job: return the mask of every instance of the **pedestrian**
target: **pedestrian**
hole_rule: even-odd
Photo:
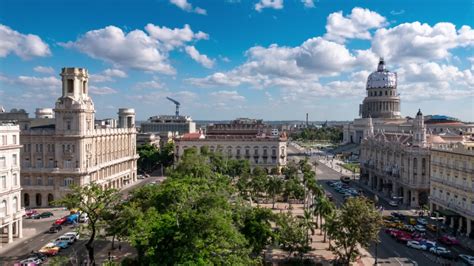
[[[119,251],[121,251],[121,246],[120,242],[118,247]]]

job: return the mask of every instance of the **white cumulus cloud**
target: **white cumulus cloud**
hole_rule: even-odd
[[[259,2],[255,4],[255,10],[259,12],[263,11],[261,10],[267,8],[278,9],[282,9],[283,7],[283,0],[260,0]]]
[[[89,92],[90,94],[101,95],[106,95],[113,94],[117,93],[117,90],[114,89],[106,86],[100,87],[93,86],[89,86]]]
[[[308,8],[314,8],[315,6],[314,1],[316,0],[301,0],[305,7]]]
[[[194,60],[199,63],[203,66],[207,68],[212,68],[214,65],[214,60],[209,59],[207,55],[201,54],[199,52],[194,46],[186,46],[185,49],[186,53]]]
[[[331,40],[339,42],[343,42],[347,39],[370,39],[371,37],[369,30],[382,27],[386,22],[386,18],[375,12],[368,9],[364,9],[356,6],[346,18],[341,11],[330,14],[327,19],[325,39]]]
[[[170,3],[178,7],[183,10],[188,12],[192,12],[203,15],[207,15],[207,11],[205,9],[198,7],[194,8],[187,0],[170,0]]]
[[[0,57],[5,57],[12,53],[15,54],[24,60],[33,58],[34,57],[43,57],[51,55],[51,52],[48,45],[38,36],[33,34],[23,34],[16,31],[5,25],[0,24]]]
[[[106,69],[100,73],[96,74],[91,74],[90,77],[89,77],[92,82],[97,82],[97,83],[101,82],[105,82],[114,81],[114,78],[125,78],[128,76],[127,73],[119,69]]]
[[[172,29],[164,26],[159,26],[151,24],[147,24],[145,29],[151,37],[159,41],[160,44],[167,50],[171,50],[175,48],[183,46],[185,43],[197,40],[208,39],[209,35],[201,31],[194,33],[188,24],[185,24],[183,28],[176,28]]]
[[[457,31],[454,24],[446,22],[438,23],[432,26],[425,23],[423,24],[417,21],[412,23],[404,23],[388,29],[382,28],[377,30],[372,40],[372,50],[378,54],[393,62],[424,62],[449,58],[451,55],[449,51],[454,48],[472,46],[474,45],[474,30],[467,26],[463,26]]]

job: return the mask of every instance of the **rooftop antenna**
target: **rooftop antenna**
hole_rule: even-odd
[[[167,97],[165,98],[172,102],[176,105],[176,113],[175,111],[176,116],[179,116],[179,111],[180,103],[177,101],[169,97]]]

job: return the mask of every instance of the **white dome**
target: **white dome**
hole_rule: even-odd
[[[377,71],[374,72],[369,75],[367,82],[367,89],[378,88],[396,88],[397,84],[397,74],[393,72],[391,72],[385,69],[385,66],[383,58],[381,58],[378,67]]]

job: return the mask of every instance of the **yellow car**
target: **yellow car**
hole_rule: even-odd
[[[429,224],[426,226],[428,230],[435,232],[438,231],[437,226],[433,224]]]
[[[409,219],[409,224],[414,225],[418,224],[417,223],[416,219],[412,218]]]
[[[52,243],[49,243],[47,244],[41,248],[38,252],[48,256],[53,256],[57,255],[60,249],[61,248],[54,245],[56,244]]]

